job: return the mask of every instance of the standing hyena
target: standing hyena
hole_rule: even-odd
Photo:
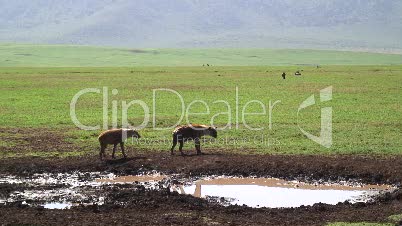
[[[217,137],[217,129],[209,126],[196,124],[189,124],[191,125],[180,126],[176,127],[174,131],[173,132],[173,145],[171,149],[171,153],[173,156],[174,152],[173,154],[174,149],[177,144],[178,141],[179,143],[179,150],[181,153],[181,155],[185,155],[182,151],[183,146],[184,142],[192,140],[194,140],[195,144],[195,147],[197,151],[197,155],[201,155],[200,142],[200,138],[207,135],[211,136],[215,138]]]
[[[124,143],[127,138],[132,137],[140,138],[140,136],[138,132],[134,130],[130,129],[112,129],[101,133],[98,138],[101,147],[100,152],[100,159],[102,160],[103,157],[105,157],[105,150],[108,144],[114,144],[112,157],[114,160],[115,156],[115,153],[117,145],[120,144],[121,149],[124,157],[125,158],[127,157],[125,153],[124,147]]]

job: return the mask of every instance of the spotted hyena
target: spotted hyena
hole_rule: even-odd
[[[182,156],[184,154],[182,151],[183,146],[184,142],[192,140],[194,140],[197,153],[199,156],[201,154],[200,143],[200,138],[203,136],[207,136],[207,135],[211,136],[215,138],[217,137],[217,132],[216,128],[210,126],[197,124],[189,124],[191,125],[180,126],[176,127],[174,131],[173,132],[173,145],[171,149],[171,153],[173,156],[174,152],[173,154],[174,149],[177,144],[178,141],[179,143],[179,150]]]
[[[121,149],[124,157],[125,158],[127,157],[125,153],[124,147],[124,143],[127,138],[133,137],[140,138],[140,136],[138,132],[134,130],[130,129],[113,129],[102,132],[99,136],[98,138],[100,145],[100,159],[102,160],[103,157],[105,157],[105,150],[108,144],[114,144],[112,158],[115,158],[115,153],[117,145],[120,144]]]

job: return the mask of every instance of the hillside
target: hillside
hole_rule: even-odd
[[[244,48],[277,48],[360,49],[374,51],[401,51],[402,47],[402,14],[402,2],[397,0],[361,0],[357,1],[341,0],[219,0],[168,0],[84,0],[80,1],[68,0],[59,1],[47,0],[28,1],[24,0],[0,0],[0,42],[16,43],[69,44],[113,46],[136,48],[181,48],[185,47]]]
[[[92,66],[96,67],[117,66],[200,66],[204,64],[210,64],[214,66],[244,66],[267,65],[377,65],[402,64],[402,55],[392,54],[366,53],[338,51],[311,50],[269,49],[141,49],[113,48],[82,46],[56,45],[26,45],[0,44],[0,67],[45,67]]]

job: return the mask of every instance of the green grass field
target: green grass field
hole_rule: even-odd
[[[155,66],[199,66],[209,64],[216,66],[246,66],[277,65],[389,65],[394,64],[398,65],[402,64],[402,55],[335,51],[313,50],[260,49],[147,49],[143,50],[135,49],[126,49],[80,46],[52,45],[4,44],[0,44],[0,67],[110,67]]]
[[[121,125],[121,101],[142,100],[149,106],[151,115],[153,108],[153,89],[164,88],[175,90],[183,96],[186,108],[193,100],[202,100],[210,106],[210,115],[190,115],[189,122],[209,124],[212,115],[222,112],[228,112],[228,107],[222,103],[213,103],[219,100],[227,101],[230,106],[231,128],[219,132],[219,138],[237,139],[237,143],[221,140],[215,143],[203,145],[207,148],[217,148],[232,151],[250,151],[262,153],[291,154],[401,154],[402,116],[402,66],[323,66],[319,68],[311,66],[257,66],[255,67],[130,67],[108,68],[34,68],[6,67],[0,68],[0,109],[1,113],[0,127],[18,128],[22,127],[45,128],[53,128],[67,133],[71,140],[78,143],[88,142],[93,145],[97,146],[96,135],[101,131],[84,131],[76,129],[70,117],[70,102],[76,93],[85,88],[97,88],[108,87],[109,97],[109,127],[112,120],[112,100],[118,104],[118,124]],[[161,91],[156,98],[156,127],[169,127],[180,119],[181,103],[176,95]],[[83,124],[94,126],[102,123],[102,94],[93,93],[82,96],[77,103],[77,116]],[[319,135],[320,127],[320,107],[333,107],[333,144],[331,148],[325,148],[308,139],[299,130],[298,126],[315,135]],[[156,131],[152,129],[152,115],[148,126],[140,132],[144,138],[151,139],[156,142],[151,145],[135,144],[138,148],[161,150],[168,150],[170,145],[171,130]],[[253,127],[265,127],[262,131],[249,131],[242,122],[242,111],[247,102],[257,99],[267,106],[267,115],[245,115],[246,123]],[[144,119],[144,110],[136,105],[128,110],[128,121],[133,125],[140,125]],[[333,85],[333,101],[319,103],[319,90]],[[317,104],[301,111],[299,120],[297,116],[297,111],[300,104],[314,93]],[[214,123],[222,129],[228,121],[228,114],[215,117]],[[272,129],[269,128],[268,102],[279,101],[272,112]],[[236,130],[236,86],[239,90],[239,128]],[[252,102],[247,108],[246,112],[261,112],[261,106]],[[190,112],[201,113],[206,111],[204,106],[199,103],[191,107]],[[300,77],[290,75],[297,70],[303,70]],[[282,70],[289,74],[285,81],[281,78]],[[112,89],[118,89],[118,95],[112,95]],[[3,140],[1,145],[15,145]],[[167,143],[160,142],[165,138],[170,139]],[[186,149],[193,149],[193,145],[187,145]],[[3,133],[2,138],[9,136]]]

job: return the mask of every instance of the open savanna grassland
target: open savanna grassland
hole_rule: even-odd
[[[83,147],[79,150],[66,155],[97,154],[97,136],[102,130],[86,131],[77,129],[70,118],[70,102],[75,94],[84,88],[99,88],[102,93],[91,93],[81,96],[76,106],[76,114],[81,123],[89,126],[102,125],[103,105],[103,86],[108,88],[108,127],[112,126],[113,114],[112,108],[113,102],[117,104],[117,121],[120,126],[122,101],[142,100],[149,108],[149,115],[138,105],[134,105],[128,109],[128,122],[138,127],[144,120],[144,114],[150,117],[146,128],[140,131],[142,138],[140,143],[129,144],[129,149],[157,150],[168,151],[170,147],[171,130],[155,130],[151,127],[170,127],[180,119],[182,111],[182,104],[178,96],[170,92],[158,91],[154,102],[153,90],[162,88],[174,90],[182,96],[186,108],[195,100],[204,101],[209,107],[209,114],[189,114],[189,122],[209,124],[213,116],[219,113],[224,113],[214,117],[214,124],[220,128],[229,127],[218,132],[218,139],[212,143],[206,142],[202,147],[211,151],[219,149],[236,152],[252,153],[295,154],[401,154],[402,116],[402,66],[394,66],[323,66],[319,68],[308,66],[186,67],[122,67],[100,68],[88,67],[44,68],[0,67],[0,124],[2,128],[0,147],[9,150],[0,152],[2,157],[17,156],[11,151],[13,146],[21,145],[25,139],[8,139],[12,137],[18,137],[19,133],[9,132],[16,128],[29,131],[57,131],[64,135],[59,137],[59,142],[70,142]],[[299,126],[310,133],[318,136],[320,132],[320,112],[322,107],[333,107],[333,145],[329,148],[322,147],[310,140],[300,131]],[[33,147],[30,151],[18,155],[52,156],[59,155],[58,150],[51,151]],[[319,91],[329,86],[333,87],[332,101],[320,102]],[[311,95],[315,95],[316,104],[303,110],[297,116],[299,105]],[[189,108],[189,113],[206,113],[206,107],[198,101]],[[247,103],[254,100],[261,101],[266,107],[266,114],[242,116],[243,108],[247,113],[262,112],[261,104],[255,102]],[[271,118],[269,114],[269,104],[280,100],[273,108]],[[249,130],[243,122],[251,127],[264,129],[257,131]],[[301,70],[302,76],[292,75],[297,70]],[[282,72],[287,72],[286,81],[281,78]],[[184,149],[194,149],[192,144],[187,144]],[[155,109],[155,123],[151,120]],[[115,95],[111,94],[113,89],[119,92]],[[186,118],[180,123],[186,125]],[[236,99],[236,86],[239,91]]]
[[[394,64],[398,65],[402,63],[402,55],[394,54],[387,54],[356,52],[321,50],[297,49],[135,49],[64,45],[41,45],[19,44],[0,44],[0,67],[72,67],[76,66],[83,67],[104,67],[161,66],[200,66],[208,64],[216,66],[248,66],[271,65],[384,65]]]

